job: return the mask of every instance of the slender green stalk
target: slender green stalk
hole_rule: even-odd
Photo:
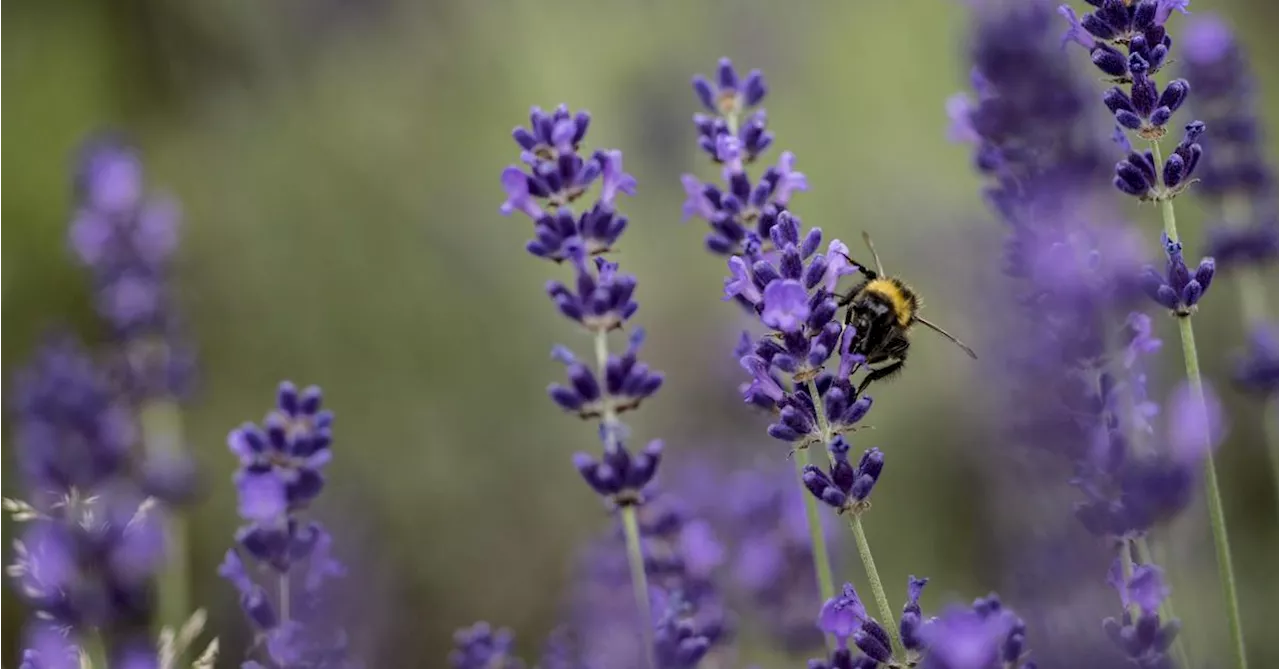
[[[164,570],[160,573],[158,584],[159,625],[179,629],[191,612],[190,599],[189,557],[188,533],[185,518],[177,513],[168,513],[166,529],[168,556]],[[181,453],[183,428],[181,414],[177,403],[170,398],[154,398],[143,403],[139,411],[139,420],[144,448],[148,456],[162,458],[173,457]]]
[[[100,631],[92,630],[85,635],[82,641],[81,653],[83,658],[87,660],[88,666],[94,669],[109,669],[108,656],[104,636]]]
[[[1247,663],[1237,592],[1224,511],[1212,450],[1209,444],[1204,443],[1205,463],[1204,467],[1205,497],[1208,508],[1220,580],[1226,602],[1227,616],[1235,668],[1246,669]],[[1190,315],[1177,318],[1187,376],[1194,401],[1201,412],[1206,411],[1197,350]],[[1167,195],[1161,199],[1161,208],[1164,230],[1171,241],[1178,241],[1175,212],[1172,199]],[[1157,169],[1164,163],[1159,145],[1154,139],[1151,143]]]
[[[812,558],[819,592],[824,602],[835,595],[834,582],[825,535],[821,523],[820,511],[817,500],[806,491],[802,491],[805,507],[805,512],[810,534]],[[795,459],[796,469],[798,478],[802,477],[803,469],[811,460],[807,449],[800,449]],[[829,644],[834,648],[834,637],[828,637]],[[803,488],[803,480],[799,481]]]
[[[637,515],[635,504],[621,507],[620,513],[623,526],[628,560],[635,601],[639,617],[638,623],[641,629],[647,668],[655,669],[652,616],[646,572]],[[618,426],[617,412],[612,405],[606,402],[602,414],[603,434],[605,450],[610,451],[618,447],[616,430]],[[595,352],[598,375],[603,379],[608,359],[608,333],[602,330],[595,335]]]
[[[876,602],[882,624],[889,634],[892,645],[894,656],[898,658],[906,658],[906,651],[899,637],[898,625],[889,603],[881,580],[874,562],[873,556],[861,520],[860,512],[846,513],[857,544],[859,554],[866,570],[874,598]]]
[[[1150,542],[1155,540],[1145,535],[1132,540],[1137,554],[1138,561],[1144,564],[1154,565],[1158,563],[1154,558]],[[1187,669],[1191,667],[1188,652],[1185,645],[1185,635],[1180,633],[1175,639],[1173,648],[1177,666]],[[1171,594],[1166,594],[1160,606],[1160,613],[1162,621],[1166,623],[1177,618],[1174,602]]]
[[[880,615],[880,620],[890,634],[894,655],[901,658],[906,658],[905,649],[900,641],[896,621],[883,587],[861,521],[860,514],[855,512],[847,514],[858,547],[859,555],[866,571]],[[815,413],[824,446],[832,437],[829,422],[815,380],[810,380],[807,385],[815,407]]]
[[[645,650],[646,666],[656,669],[654,654],[653,631],[650,619],[652,615],[639,530],[635,505],[629,505],[621,508],[621,513],[626,541],[628,560],[635,599],[640,619],[640,623],[643,633],[643,641]]]

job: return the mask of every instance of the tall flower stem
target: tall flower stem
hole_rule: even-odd
[[[906,658],[906,651],[900,640],[896,621],[889,603],[861,522],[860,514],[855,512],[848,515],[850,527],[853,531],[858,548],[859,555],[867,575],[880,615],[880,619],[889,632],[895,657]],[[812,398],[819,428],[824,445],[833,438],[824,406],[815,381],[810,380],[807,387]],[[813,501],[812,495],[807,495],[806,499]]]
[[[1220,580],[1226,602],[1229,631],[1231,636],[1234,665],[1237,669],[1245,669],[1247,664],[1237,591],[1223,505],[1212,450],[1209,443],[1204,443],[1205,461],[1204,469],[1205,491]],[[1197,349],[1190,315],[1177,318],[1187,376],[1193,398],[1202,413],[1206,411]],[[1172,199],[1166,195],[1160,202],[1165,233],[1173,243],[1178,241],[1175,212]],[[1152,140],[1151,145],[1156,165],[1163,165],[1163,160],[1158,142]]]
[[[636,509],[636,505],[625,505],[620,511],[634,596],[638,612],[647,667],[655,669],[652,615],[644,558]],[[617,448],[617,438],[618,420],[616,410],[606,401],[601,420],[605,451],[611,451]],[[608,360],[608,337],[606,331],[601,330],[596,333],[594,343],[598,375],[603,380]]]
[[[158,591],[159,625],[179,629],[190,613],[190,592],[188,535],[185,518],[176,513],[168,514],[166,530],[168,555],[167,564],[159,576]],[[139,417],[144,449],[149,457],[168,457],[181,453],[183,429],[180,410],[174,399],[161,397],[147,400],[140,406]]]
[[[654,654],[653,632],[650,620],[652,615],[639,530],[635,505],[627,505],[620,510],[626,541],[628,560],[635,599],[639,615],[645,651],[646,665],[651,669],[656,669]]]
[[[810,534],[815,572],[821,597],[824,601],[835,596],[835,587],[826,539],[822,526],[818,501],[806,491],[802,493]],[[829,426],[816,384],[810,379],[807,388],[813,400],[824,447],[829,438]],[[803,468],[812,463],[812,456],[808,448],[802,448],[797,451],[796,462],[797,474],[803,490]]]
[[[1150,543],[1154,540],[1145,535],[1136,537],[1133,541],[1133,545],[1136,550],[1138,561],[1144,564],[1156,564]],[[1173,648],[1178,667],[1192,667],[1185,644],[1185,634],[1178,634],[1175,639]],[[1160,614],[1162,618],[1166,622],[1177,618],[1174,602],[1171,594],[1166,594],[1160,605]]]
[[[872,591],[883,625],[889,634],[895,657],[906,658],[906,651],[899,637],[898,626],[888,600],[873,557],[861,520],[861,514],[856,512],[848,514],[849,525],[853,532],[858,549],[859,555],[865,568]]]
[[[809,528],[812,558],[819,592],[823,602],[835,596],[833,576],[826,539],[821,523],[820,511],[816,498],[804,491],[803,496],[807,523]],[[800,449],[795,459],[796,470],[798,479],[803,487],[803,468],[812,462],[807,449]],[[835,638],[827,634],[828,647],[835,648]]]

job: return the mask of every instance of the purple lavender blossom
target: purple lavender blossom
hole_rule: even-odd
[[[772,144],[774,136],[767,129],[767,116],[763,108],[746,115],[762,101],[767,91],[762,73],[755,69],[741,82],[729,58],[722,58],[719,63],[715,84],[700,75],[694,77],[693,86],[699,100],[712,115],[694,114],[699,145],[722,169],[723,186],[701,182],[695,175],[683,175],[682,180],[687,196],[683,209],[684,219],[695,216],[707,221],[711,228],[705,242],[711,252],[722,255],[738,255],[751,245],[768,246],[772,229],[779,213],[785,211],[794,192],[808,190],[807,177],[795,169],[795,155],[789,152],[781,152],[777,165],[765,169],[753,185],[745,166],[757,161]]]
[[[1246,354],[1238,359],[1236,365],[1235,380],[1242,387],[1261,395],[1275,395],[1277,388],[1277,381],[1280,376],[1280,358],[1277,351],[1277,336],[1274,330],[1266,326],[1259,326],[1253,331]]]
[[[119,365],[129,389],[138,397],[171,396],[181,397],[189,392],[194,372],[194,355],[180,334],[168,279],[178,238],[179,213],[176,204],[167,198],[148,198],[138,151],[117,135],[103,135],[89,140],[80,150],[73,186],[79,207],[70,231],[70,244],[78,259],[93,272],[98,312],[110,325],[123,349]]]
[[[829,470],[825,472],[815,465],[805,465],[802,481],[813,496],[841,513],[848,511],[858,512],[864,508],[884,465],[884,456],[877,448],[868,449],[862,456],[856,466],[849,462],[848,454],[850,447],[843,436],[838,436],[827,446],[832,459]]]
[[[655,656],[659,667],[693,667],[705,656],[719,652],[733,631],[716,578],[727,557],[726,549],[705,518],[701,517],[684,496],[652,485],[645,493],[645,505],[635,507],[641,536],[654,630]],[[570,616],[565,627],[578,641],[578,667],[616,667],[620,669],[643,669],[633,607],[620,593],[629,592],[630,580],[621,533],[615,528],[582,551],[579,573],[571,594]]]
[[[1000,381],[1006,386],[1010,438],[1061,457],[1069,467],[1070,484],[1084,496],[1075,513],[1086,529],[1109,540],[1140,534],[1184,508],[1192,491],[1196,464],[1156,445],[1174,439],[1153,429],[1151,422],[1159,407],[1147,398],[1145,360],[1159,348],[1146,316],[1131,313],[1142,291],[1133,238],[1124,226],[1105,227],[1104,147],[1099,136],[1082,136],[1078,129],[1096,127],[1087,117],[1088,85],[1065,68],[1045,33],[1046,3],[1020,3],[1019,11],[980,9],[975,45],[975,88],[980,100],[966,116],[975,141],[975,165],[992,180],[984,194],[995,212],[1009,227],[1004,270],[1019,313],[999,326],[1007,373]],[[1091,50],[1094,64],[1130,90],[1112,89],[1105,100],[1118,121],[1148,137],[1158,137],[1189,89],[1179,82],[1159,92],[1149,76],[1168,61],[1169,40],[1162,26],[1178,3],[1147,0],[1130,4],[1103,0],[1092,4],[1099,9],[1078,21],[1069,7],[1060,10],[1073,24],[1067,37]],[[956,610],[923,627],[920,637],[930,647],[925,666],[955,668],[1020,665],[1023,625],[1004,615],[992,616],[990,600],[970,611]],[[1184,141],[1163,166],[1150,153],[1134,153],[1122,128],[1113,139],[1131,155],[1114,169],[1119,189],[1150,200],[1171,197],[1187,185],[1201,150],[1196,143],[1204,125],[1193,122]],[[1192,273],[1180,264],[1178,291],[1191,283]],[[1048,118],[1040,101],[1052,97],[1058,114]],[[1198,301],[1204,291],[1192,288],[1188,297]]]
[[[820,646],[823,638],[813,624],[813,612],[822,604],[815,581],[812,548],[805,514],[804,491],[797,489],[794,471],[780,460],[770,459],[740,470],[726,471],[721,463],[709,461],[690,462],[671,470],[670,490],[689,505],[690,513],[700,519],[686,525],[714,528],[712,541],[680,541],[679,550],[687,553],[699,546],[709,546],[695,552],[704,556],[697,562],[717,565],[728,578],[722,581],[730,597],[742,597],[751,620],[762,626],[759,630],[784,648],[798,653]],[[824,522],[821,529],[832,542],[838,526],[833,522]],[[692,535],[711,536],[699,531]]]
[[[492,629],[490,625],[484,622],[478,622],[470,627],[458,630],[454,637],[455,650],[450,653],[449,660],[453,669],[522,669],[524,665],[519,659],[513,656],[513,635],[509,629]]]
[[[1215,263],[1213,258],[1203,258],[1193,273],[1183,258],[1181,243],[1170,240],[1168,236],[1162,233],[1161,239],[1167,259],[1166,272],[1162,275],[1149,265],[1143,272],[1143,287],[1151,299],[1181,318],[1187,317],[1194,313],[1195,307],[1208,289],[1215,273]]]
[[[122,642],[146,634],[154,611],[150,581],[165,559],[164,514],[131,474],[133,464],[129,451],[137,437],[130,413],[108,385],[105,376],[74,341],[56,338],[37,353],[35,361],[16,375],[13,409],[19,464],[26,477],[28,501],[6,500],[5,508],[21,524],[14,546],[14,561],[7,570],[17,590],[40,619],[65,631],[67,645],[78,645],[84,637],[110,627]],[[52,650],[35,646],[30,661],[57,666]]]
[[[596,255],[610,251],[627,226],[628,220],[615,211],[618,194],[635,195],[636,180],[623,170],[621,151],[601,150],[584,157],[579,149],[590,123],[590,116],[585,110],[572,115],[567,106],[562,105],[549,114],[535,106],[530,113],[530,128],[516,128],[512,134],[521,149],[521,160],[526,167],[509,166],[503,172],[500,180],[508,198],[499,210],[506,216],[518,210],[534,221],[534,238],[525,246],[531,254],[558,262],[570,258],[576,246],[586,255]],[[602,184],[596,204],[577,216],[571,205],[583,196],[598,178]]]
[[[38,350],[32,363],[16,374],[11,410],[17,417],[16,442],[21,454],[21,462],[32,492],[39,496],[51,492],[54,498],[30,500],[42,506],[55,502],[73,488],[90,494],[125,472],[129,465],[130,451],[138,436],[131,409],[113,393],[106,374],[99,369],[77,341],[56,335]]]
[[[602,149],[585,158],[580,149],[591,119],[586,112],[571,113],[564,104],[549,114],[536,107],[531,112],[530,127],[513,130],[525,168],[509,166],[500,177],[508,198],[499,210],[505,215],[519,210],[535,221],[535,238],[526,247],[532,255],[557,262],[568,260],[574,271],[572,286],[553,279],[545,290],[559,311],[596,339],[595,370],[562,346],[554,347],[552,356],[566,366],[568,384],[550,384],[547,395],[561,408],[584,419],[599,419],[604,452],[600,460],[581,452],[572,457],[574,464],[594,492],[618,504],[637,504],[643,501],[642,491],[654,477],[660,459],[661,441],[652,441],[643,452],[633,455],[622,442],[625,432],[617,415],[634,409],[659,390],[665,377],[639,360],[639,350],[644,339],[644,330],[634,329],[623,355],[609,355],[606,336],[612,331],[625,329],[640,305],[634,300],[636,277],[621,273],[618,264],[604,259],[626,227],[627,220],[615,213],[619,194],[634,195],[637,181],[623,170],[621,151]],[[573,208],[598,178],[602,184],[592,208],[577,217]]]
[[[236,548],[229,550],[217,572],[237,589],[243,611],[262,640],[263,657],[253,666],[285,668],[298,666],[349,667],[346,635],[322,619],[324,586],[330,579],[344,575],[346,569],[331,555],[332,537],[319,522],[306,518],[307,509],[324,487],[322,469],[330,459],[332,413],[322,408],[322,392],[314,385],[301,391],[289,381],[280,383],[275,407],[267,415],[261,427],[248,423],[229,432],[228,447],[241,463],[235,478],[241,516],[248,522],[236,532]],[[252,577],[246,558],[251,561],[254,573],[269,573],[279,591],[274,597]],[[304,586],[294,591],[294,581]]]
[[[1097,9],[1079,19],[1067,4],[1058,9],[1070,25],[1062,41],[1074,41],[1089,50],[1092,62],[1118,84],[1128,86],[1128,92],[1118,85],[1106,91],[1102,100],[1120,128],[1136,132],[1141,139],[1157,141],[1166,134],[1165,126],[1188,99],[1190,86],[1184,78],[1171,81],[1161,90],[1152,77],[1167,61],[1173,43],[1164,25],[1175,9],[1186,14],[1189,0],[1145,0],[1129,3],[1118,0],[1090,1]],[[1152,154],[1133,152],[1120,129],[1117,134],[1129,155],[1115,166],[1114,186],[1125,193],[1146,200],[1167,200],[1177,196],[1190,184],[1202,150],[1197,141],[1204,128],[1203,122],[1195,121],[1187,126],[1187,135],[1163,165],[1156,165]],[[1127,48],[1127,56],[1119,49]]]
[[[1035,663],[1030,660],[1025,638],[1026,624],[1011,611],[1005,608],[997,597],[993,594],[976,600],[971,608],[953,607],[923,627],[922,633],[928,652],[921,666],[927,669],[989,669],[993,667],[1010,667],[1018,669],[1034,669]]]
[[[1170,666],[1171,661],[1167,654],[1182,627],[1177,620],[1161,620],[1160,606],[1168,594],[1160,569],[1152,565],[1138,565],[1130,567],[1132,574],[1126,581],[1118,558],[1109,575],[1109,580],[1119,593],[1124,612],[1122,618],[1109,617],[1104,622],[1104,629],[1111,640],[1130,660],[1139,666],[1148,667]]]
[[[867,611],[852,584],[846,583],[839,594],[823,603],[816,623],[820,630],[836,639],[836,648],[827,658],[810,660],[810,669],[873,669],[892,660],[891,643],[888,632]],[[909,579],[908,599],[904,607],[903,630],[910,633],[903,635],[907,650],[915,653],[923,648],[919,635],[922,623],[919,605],[919,598],[928,579],[918,579],[913,576]],[[850,648],[850,641],[857,652]]]

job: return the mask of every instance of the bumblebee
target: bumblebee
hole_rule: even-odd
[[[908,334],[913,325],[920,324],[942,335],[960,347],[973,359],[977,359],[976,352],[942,328],[919,315],[920,300],[914,291],[898,278],[886,276],[882,264],[869,235],[864,231],[863,238],[873,258],[876,270],[845,256],[857,268],[865,279],[837,302],[840,307],[848,307],[843,322],[856,328],[856,335],[852,344],[853,352],[864,355],[867,372],[857,391],[857,397],[873,382],[886,379],[902,371],[910,346]]]

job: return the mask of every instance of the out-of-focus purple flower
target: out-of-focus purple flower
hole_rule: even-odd
[[[120,136],[108,134],[89,139],[80,150],[73,187],[79,207],[69,233],[70,244],[78,259],[93,272],[98,313],[110,324],[124,351],[120,359],[121,372],[129,390],[140,398],[159,396],[182,396],[189,392],[194,372],[194,355],[179,333],[169,288],[169,273],[178,239],[179,210],[174,202],[165,198],[147,198],[141,161],[137,151]]]
[[[1211,14],[1199,14],[1188,23],[1184,40],[1185,58],[1180,64],[1183,74],[1196,83],[1197,94],[1193,103],[1196,113],[1215,129],[1205,144],[1198,191],[1216,210],[1217,222],[1207,227],[1206,250],[1225,268],[1243,265],[1271,265],[1277,256],[1275,173],[1261,147],[1266,144],[1258,116],[1256,80],[1251,71],[1246,54],[1222,19]]]
[[[1168,590],[1163,581],[1161,570],[1153,565],[1131,565],[1132,575],[1126,580],[1124,576],[1124,570],[1118,559],[1113,565],[1108,580],[1118,591],[1124,612],[1121,618],[1110,617],[1104,620],[1104,629],[1111,640],[1128,658],[1139,666],[1150,667],[1170,666],[1167,652],[1179,633],[1181,626],[1178,620],[1162,620],[1159,611],[1160,605],[1168,595]]]
[[[1030,658],[1026,643],[1026,626],[1018,616],[1004,606],[994,594],[975,601],[971,608],[952,607],[923,627],[921,636],[929,650],[921,666],[927,669],[989,669],[993,667],[1010,667],[1018,669],[1033,669],[1036,665]]]
[[[65,631],[71,643],[96,629],[112,627],[122,640],[143,632],[153,611],[150,582],[166,555],[161,513],[154,499],[145,498],[130,452],[137,434],[128,408],[85,352],[72,339],[53,339],[37,352],[35,361],[16,375],[11,406],[20,467],[25,475],[28,501],[6,501],[6,510],[20,523],[20,538],[14,542],[14,559],[7,571],[20,594],[39,618]],[[57,666],[45,651],[34,650],[45,657],[38,661]]]
[[[295,666],[348,667],[347,637],[322,616],[324,582],[346,573],[332,554],[332,537],[320,523],[303,516],[325,485],[322,470],[331,458],[332,413],[322,408],[322,391],[315,385],[302,390],[288,380],[278,386],[276,404],[260,426],[248,423],[231,431],[226,441],[241,465],[234,477],[241,516],[248,522],[236,532],[236,547],[228,551],[217,573],[236,588],[245,615],[264,639],[262,665],[282,669]],[[298,592],[287,587],[265,587],[254,581],[242,555],[257,563],[254,573],[265,573],[285,584],[299,581],[305,585]],[[281,593],[272,599],[268,591]]]
[[[1211,386],[1205,384],[1197,394],[1188,383],[1182,383],[1172,392],[1166,412],[1168,423],[1166,430],[1168,436],[1170,456],[1177,461],[1197,465],[1211,455],[1211,450],[1220,445],[1225,437],[1224,410]]]
[[[19,669],[81,669],[80,648],[68,638],[66,630],[48,622],[37,622],[29,627],[24,633],[24,648]]]
[[[1280,376],[1280,356],[1277,351],[1277,337],[1275,331],[1267,326],[1258,326],[1253,332],[1249,342],[1249,347],[1244,356],[1238,358],[1235,376],[1236,382],[1246,389],[1265,395],[1275,395],[1277,388],[1277,381]]]
[[[1214,276],[1216,267],[1213,258],[1203,258],[1193,273],[1183,258],[1182,244],[1171,240],[1168,236],[1162,233],[1161,239],[1167,259],[1166,272],[1162,275],[1154,267],[1147,267],[1142,276],[1142,286],[1150,298],[1179,317],[1186,317],[1194,313],[1194,308],[1207,291]]]
[[[15,442],[21,454],[20,461],[33,493],[38,496],[53,495],[48,499],[33,499],[34,503],[54,503],[72,488],[89,494],[125,471],[129,464],[129,451],[138,436],[130,408],[113,393],[106,376],[95,364],[78,342],[66,337],[54,337],[39,349],[31,363],[16,374],[10,407],[15,419]]]
[[[454,636],[454,649],[448,658],[453,669],[523,669],[523,663],[513,655],[513,635],[509,629],[494,630],[488,623],[478,622],[470,627],[458,630]]]
[[[718,573],[727,554],[719,536],[683,492],[705,497],[707,490],[675,491],[654,485],[645,490],[645,504],[635,508],[642,541],[654,634],[654,653],[660,667],[692,667],[709,654],[717,652],[732,632],[717,581]],[[570,616],[565,628],[578,642],[577,664],[569,664],[567,653],[560,662],[571,669],[595,667],[643,668],[643,647],[639,645],[634,604],[627,596],[631,589],[628,564],[620,531],[615,528],[585,549],[571,595]]]

